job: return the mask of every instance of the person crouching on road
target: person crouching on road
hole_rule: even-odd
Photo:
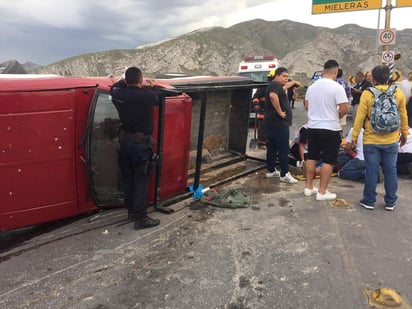
[[[266,152],[267,170],[266,177],[280,177],[280,182],[291,183],[298,183],[297,179],[293,178],[289,171],[288,157],[289,149],[289,128],[292,123],[292,111],[289,102],[286,90],[284,88],[288,81],[288,72],[286,68],[281,67],[276,69],[274,78],[266,90],[265,101],[265,112],[264,125],[267,137],[267,154]],[[281,170],[280,172],[275,169],[275,163],[277,154],[279,158]]]
[[[120,167],[123,175],[124,183],[124,201],[128,211],[128,219],[134,222],[135,229],[148,228],[153,227],[159,224],[159,220],[150,218],[147,214],[147,199],[150,175],[150,167],[153,154],[153,150],[154,142],[151,136],[153,132],[154,125],[153,120],[153,106],[159,105],[158,96],[153,90],[142,90],[142,74],[141,70],[135,67],[129,67],[125,73],[125,78],[113,84],[110,90],[113,102],[118,112],[121,124],[121,132],[119,159]]]
[[[340,84],[335,81],[338,73],[339,64],[334,60],[328,60],[324,65],[322,78],[313,83],[306,92],[305,105],[308,111],[308,153],[306,163],[306,187],[303,192],[307,197],[316,194],[316,200],[331,200],[336,199],[336,194],[332,193],[327,190],[328,184],[333,171],[333,167],[336,162],[341,142],[340,127],[339,120],[347,114],[348,110],[348,99],[344,89]],[[319,191],[313,184],[316,162],[321,159],[323,163],[321,169]]]
[[[363,193],[363,197],[359,202],[362,207],[370,210],[374,209],[377,194],[376,190],[378,179],[379,167],[382,166],[384,177],[384,183],[385,193],[384,197],[385,205],[385,209],[390,211],[394,209],[397,201],[398,178],[397,175],[397,161],[398,149],[406,144],[408,133],[408,121],[405,97],[401,89],[397,88],[394,94],[398,104],[398,109],[400,116],[400,121],[401,137],[398,131],[387,133],[375,133],[372,129],[370,120],[372,108],[375,99],[372,91],[364,91],[360,99],[358,110],[353,127],[352,139],[355,147],[358,136],[364,127],[363,146],[365,165],[365,180]],[[386,91],[389,87],[390,72],[388,66],[384,65],[378,65],[372,69],[372,78],[374,87],[381,91]]]

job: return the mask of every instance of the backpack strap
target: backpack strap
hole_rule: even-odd
[[[378,88],[371,86],[373,87],[369,87],[365,89],[369,91],[373,94],[374,98],[374,99],[378,97],[378,96],[383,92],[377,89]],[[370,121],[370,119],[369,115],[366,115],[364,122],[363,128],[364,126],[365,128],[365,122],[366,120]]]
[[[375,98],[381,94],[381,93],[385,93],[391,96],[392,94],[393,96],[397,88],[397,86],[396,84],[392,84],[385,90],[380,90],[375,87],[369,87],[365,90],[369,90],[375,97]]]
[[[368,87],[366,90],[370,91],[374,96],[376,99],[377,95],[378,97],[381,92],[382,94],[382,91],[381,91],[376,88],[372,86],[373,87]]]
[[[387,94],[389,95],[393,95],[396,90],[397,86],[396,84],[391,84],[387,90],[386,91]]]

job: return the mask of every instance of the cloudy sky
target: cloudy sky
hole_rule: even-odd
[[[376,29],[378,25],[379,10],[374,10],[340,13],[318,14],[312,15],[312,0],[208,0],[204,1],[194,0],[110,0],[13,0],[0,2],[0,37],[2,42],[0,49],[0,62],[15,59],[22,63],[28,61],[43,65],[81,54],[114,49],[128,49],[184,34],[200,28],[217,26],[228,27],[240,22],[258,18],[270,21],[287,19],[319,26],[334,28],[344,24],[353,23],[369,28]],[[391,27],[400,30],[412,27],[410,20],[412,13],[412,7],[394,8],[391,13]],[[384,29],[385,13],[381,9],[380,27]],[[392,0],[392,4],[396,6],[396,0]],[[384,6],[387,0],[382,0]]]

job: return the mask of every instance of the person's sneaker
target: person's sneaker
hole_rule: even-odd
[[[150,228],[156,226],[160,224],[160,220],[156,219],[153,219],[147,216],[146,217],[140,218],[135,221],[134,227],[136,230],[139,229]]]
[[[299,181],[293,177],[290,173],[289,171],[288,173],[286,173],[284,177],[280,177],[280,182],[288,183],[291,184],[296,183]]]
[[[314,187],[312,189],[306,188],[304,190],[304,195],[306,196],[310,196],[317,193],[318,192],[318,188]]]
[[[316,194],[316,200],[320,201],[327,200],[332,200],[336,199],[337,195],[334,193],[332,193],[328,191],[326,191],[325,194],[322,194],[318,192]]]
[[[374,206],[372,205],[365,204],[365,203],[361,201],[359,202],[360,206],[364,207],[366,209],[373,210],[374,208]]]
[[[276,169],[272,172],[267,172],[266,175],[267,178],[274,177],[280,177],[280,171],[279,171],[275,168]]]
[[[386,204],[385,209],[389,211],[393,211],[396,206],[396,205],[389,206],[387,205]]]

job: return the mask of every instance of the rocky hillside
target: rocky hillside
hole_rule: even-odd
[[[15,60],[11,60],[1,63],[0,64],[0,74],[25,74],[38,71],[39,70],[43,67],[39,65],[31,62],[26,62],[22,64]]]
[[[96,75],[101,76],[109,74],[113,68],[118,67],[135,65],[141,68],[147,77],[154,77],[158,74],[169,72],[196,75],[225,75],[234,74],[241,59],[246,55],[274,54],[281,60],[281,64],[287,67],[292,77],[307,83],[312,75],[313,71],[321,69],[324,62],[330,58],[337,59],[345,73],[352,75],[358,70],[369,70],[378,63],[382,51],[382,47],[376,53],[376,30],[364,28],[351,24],[334,29],[313,26],[286,20],[272,22],[261,20],[252,20],[237,24],[229,28],[222,28],[218,27],[198,30],[178,37],[133,49],[104,51],[96,53],[80,55],[54,63],[35,71],[39,73],[53,73],[63,75]],[[412,65],[412,52],[409,44],[412,40],[412,29],[397,31],[396,47],[392,45],[391,49],[401,53],[402,57],[396,64],[396,69],[400,70],[405,73]]]
[[[0,64],[0,74],[27,74],[27,72],[21,64],[15,60],[11,60],[1,63]]]

